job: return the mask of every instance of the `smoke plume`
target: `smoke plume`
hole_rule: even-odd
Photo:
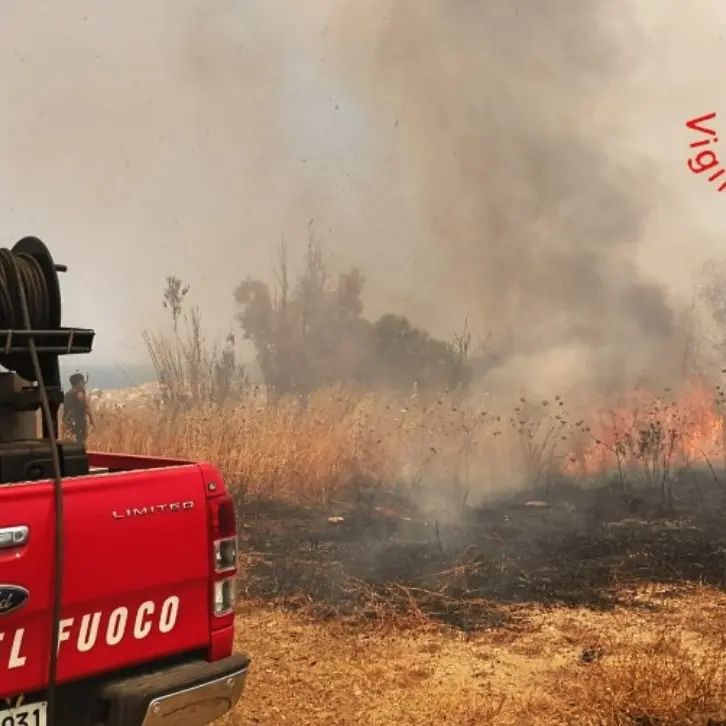
[[[508,365],[543,367],[558,375],[600,361],[603,370],[621,376],[628,360],[637,369],[671,332],[672,316],[662,288],[641,276],[634,257],[652,203],[641,169],[612,154],[598,115],[599,99],[612,96],[638,61],[632,30],[629,38],[626,5],[601,0],[503,3],[492,0],[380,0],[349,5],[336,16],[334,58],[343,75],[365,100],[374,122],[388,126],[391,161],[418,200],[427,238],[424,254],[432,262],[425,304],[430,317],[469,317],[479,329],[489,328],[506,334],[509,344]]]
[[[293,249],[304,244],[309,222],[337,267],[360,266],[366,277],[368,314],[400,311],[438,335],[448,334],[467,317],[476,334],[492,330],[494,344],[511,375],[595,375],[640,368],[671,331],[671,314],[662,290],[640,274],[634,259],[653,200],[637,163],[616,155],[617,121],[609,115],[639,58],[625,0],[400,0],[210,3],[195,0],[132,2],[116,7],[80,0],[69,3],[10,4],[3,12],[0,80],[8,93],[0,147],[9,235],[40,234],[71,268],[64,291],[73,322],[111,331],[97,346],[111,358],[125,354],[103,341],[137,340],[139,330],[157,322],[164,275],[177,274],[189,283],[207,319],[232,322],[232,289],[247,275],[270,278],[269,266],[282,234]],[[112,268],[114,285],[104,282]]]

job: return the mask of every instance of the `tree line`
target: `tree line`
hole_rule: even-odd
[[[332,275],[325,263],[322,248],[311,240],[306,247],[302,267],[294,277],[290,275],[287,248],[281,244],[272,284],[248,277],[234,289],[235,318],[244,339],[252,344],[261,376],[271,397],[290,395],[306,396],[316,390],[338,384],[370,390],[409,390],[415,386],[421,390],[467,389],[473,377],[469,354],[471,336],[466,326],[449,340],[439,340],[394,311],[370,321],[364,314],[365,279],[358,268]],[[162,387],[173,398],[182,397],[224,399],[248,385],[247,372],[238,360],[235,335],[230,332],[223,345],[208,345],[202,333],[201,314],[197,307],[187,308],[186,302],[190,288],[175,276],[168,276],[162,302],[172,318],[172,337],[145,333],[145,340]]]

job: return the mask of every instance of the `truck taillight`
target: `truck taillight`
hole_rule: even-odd
[[[214,601],[213,612],[215,617],[222,617],[228,615],[234,611],[236,591],[235,585],[236,577],[230,577],[215,582],[214,587]]]
[[[211,613],[215,623],[213,627],[222,627],[229,624],[234,617],[238,558],[235,503],[226,491],[222,494],[208,499],[211,550]]]
[[[214,561],[215,573],[220,574],[236,571],[237,567],[237,538],[236,537],[216,540],[214,543]]]
[[[210,515],[212,532],[215,539],[224,539],[236,536],[236,517],[234,503],[228,492],[224,492],[223,494],[208,500]]]

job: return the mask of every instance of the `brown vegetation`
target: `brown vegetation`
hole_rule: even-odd
[[[229,722],[249,724],[400,724],[630,726],[715,726],[726,723],[725,635],[726,629],[726,538],[723,525],[726,500],[723,393],[702,380],[657,394],[642,391],[587,411],[557,395],[548,400],[486,398],[486,407],[462,386],[448,391],[417,385],[420,357],[399,367],[406,374],[368,394],[352,378],[338,385],[294,387],[272,367],[267,387],[253,387],[235,357],[233,338],[222,349],[205,347],[197,311],[186,316],[172,303],[173,336],[146,336],[163,391],[160,399],[126,406],[100,404],[91,443],[95,448],[203,459],[219,466],[239,504],[242,554],[239,643],[255,657],[247,698]],[[169,300],[183,301],[184,287],[171,277]],[[265,298],[279,317],[280,297]]]
[[[720,592],[704,589],[680,593],[651,593],[652,609],[625,609],[596,614],[589,610],[543,610],[530,606],[516,629],[464,634],[421,626],[415,629],[360,630],[335,622],[323,624],[253,602],[243,604],[239,620],[239,646],[254,653],[257,660],[249,681],[247,699],[228,724],[305,724],[345,726],[429,725],[474,726],[647,726],[715,726],[724,722],[724,667],[722,634],[726,613],[726,600]]]
[[[240,501],[244,572],[239,644],[256,657],[248,699],[240,710],[239,723],[380,724],[394,723],[509,724],[715,724],[726,717],[723,664],[725,538],[718,513],[725,502],[718,462],[712,471],[692,460],[669,469],[662,457],[678,447],[664,444],[645,467],[628,466],[626,498],[621,475],[563,477],[576,442],[595,433],[565,413],[567,405],[519,402],[510,415],[483,412],[451,395],[424,401],[420,396],[366,395],[331,388],[311,395],[306,402],[286,397],[272,404],[253,391],[223,405],[100,407],[92,444],[98,448],[179,455],[219,464]],[[662,472],[667,471],[673,512],[660,513]],[[523,507],[528,498],[549,499],[549,507]],[[644,510],[633,516],[628,503],[637,494]]]

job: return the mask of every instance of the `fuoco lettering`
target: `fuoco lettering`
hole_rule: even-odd
[[[124,607],[119,607],[114,610],[110,616],[106,632],[106,643],[110,646],[115,646],[121,641],[124,636],[128,615],[128,610]]]
[[[176,624],[178,614],[179,602],[179,598],[175,596],[171,596],[165,601],[162,607],[159,623],[159,630],[163,633],[167,633],[171,631]]]
[[[147,618],[153,614],[155,607],[154,603],[149,601],[143,604],[142,605],[137,612],[134,625],[134,637],[139,640],[145,638],[150,634],[152,627],[151,621]]]
[[[162,634],[169,634],[177,626],[180,604],[180,597],[171,595],[162,603],[160,608],[152,601],[143,602],[134,612],[123,606],[117,607],[106,617],[102,611],[83,614],[80,618],[63,618],[59,624],[59,652],[63,643],[74,644],[76,652],[85,653],[90,651],[101,642],[112,647],[122,642],[124,638],[132,637],[136,640],[143,640],[155,632]],[[26,664],[27,658],[24,646],[25,628],[19,628],[12,633],[0,631],[0,670],[21,668]]]
[[[131,632],[133,639],[141,640],[149,636],[155,627],[159,633],[166,634],[172,631],[177,624],[180,600],[177,596],[170,596],[163,603],[159,612],[158,622],[154,622],[153,616],[156,611],[156,604],[152,601],[147,601],[141,604],[132,617],[132,627],[129,627],[130,619],[129,608],[122,606],[114,609],[108,617],[103,635],[103,642],[112,647],[117,645]],[[82,615],[75,638],[75,646],[78,652],[86,653],[97,645],[103,616],[101,611]],[[70,641],[76,618],[67,618],[60,621],[59,642],[59,651],[62,643]],[[17,648],[18,653],[22,637],[22,633]],[[0,632],[0,642],[5,635]]]
[[[58,653],[60,650],[61,644],[66,641],[70,639],[70,629],[74,622],[74,618],[67,618],[61,620],[59,624],[58,647]]]
[[[102,613],[100,611],[92,614],[86,614],[82,618],[78,636],[77,647],[80,652],[87,652],[95,645],[98,635],[101,617]]]

